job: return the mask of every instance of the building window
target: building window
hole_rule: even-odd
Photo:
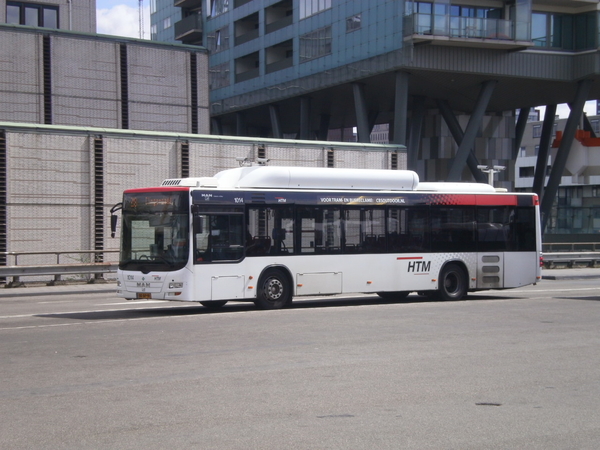
[[[209,17],[214,17],[229,11],[229,0],[208,0],[209,5],[208,14]]]
[[[227,26],[223,28],[218,30],[213,33],[209,33],[207,36],[207,47],[212,53],[216,53],[225,50],[229,49],[229,27]]]
[[[525,157],[527,156],[526,147],[520,147],[520,157]]]
[[[596,119],[592,120],[590,122],[592,129],[596,134],[600,133],[600,120]]]
[[[56,6],[32,4],[30,3],[12,2],[7,2],[6,18],[6,22],[10,24],[14,24],[38,27],[52,28],[57,29],[58,27],[58,7]]]
[[[300,12],[299,17],[301,19],[311,16],[320,12],[327,9],[331,8],[331,0],[299,0],[299,8]]]
[[[541,124],[539,125],[533,125],[532,130],[532,137],[535,138],[541,138],[542,126]]]
[[[304,35],[300,37],[300,62],[304,62],[324,56],[331,53],[332,49],[332,39],[331,26],[329,26]]]
[[[212,90],[222,88],[230,85],[230,73],[229,62],[226,62],[219,65],[214,66],[209,69],[209,88]]]
[[[169,17],[163,20],[163,29],[169,29],[167,28],[171,27],[171,18]]]
[[[293,66],[293,40],[289,40],[265,49],[265,73],[270,73],[287,68],[288,68]]]
[[[352,32],[357,30],[361,28],[361,24],[362,16],[361,14],[357,14],[346,19],[346,32]]]
[[[530,167],[520,167],[519,170],[519,177],[522,178],[530,178],[534,177],[534,167],[532,166]]]

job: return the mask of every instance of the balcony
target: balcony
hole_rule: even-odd
[[[470,47],[480,47],[515,50],[534,46],[530,39],[517,39],[516,37],[530,36],[528,24],[517,23],[516,30],[514,22],[508,20],[498,19],[449,16],[451,15],[437,15],[416,13],[411,15],[404,16],[404,41],[411,41],[415,44],[425,44]]]
[[[259,16],[257,12],[234,22],[235,40],[234,39],[235,45],[240,45],[249,41],[255,39],[259,37]]]
[[[174,0],[173,6],[183,8],[190,9],[201,9],[201,8],[203,1],[201,0]]]
[[[174,28],[174,35],[176,40],[179,40],[185,43],[201,40],[203,31],[202,16],[199,14],[193,14],[175,23]]]
[[[273,32],[293,24],[293,4],[292,0],[283,0],[266,8],[265,9],[265,34]]]

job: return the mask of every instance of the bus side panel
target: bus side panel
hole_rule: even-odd
[[[539,264],[539,257],[537,252],[506,252],[504,258],[504,288],[518,287],[536,283]]]

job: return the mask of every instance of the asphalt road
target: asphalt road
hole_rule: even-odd
[[[462,302],[431,302],[412,295],[404,303],[388,303],[367,295],[304,300],[283,311],[259,311],[251,304],[231,303],[216,313],[196,304],[129,302],[111,296],[112,285],[14,289],[0,291],[0,449],[162,449],[166,448],[229,449],[598,449],[600,438],[600,286],[596,278],[545,280],[536,286],[507,291],[479,293]]]

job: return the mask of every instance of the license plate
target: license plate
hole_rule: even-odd
[[[137,293],[137,298],[140,299],[151,299],[151,294],[149,293]]]

